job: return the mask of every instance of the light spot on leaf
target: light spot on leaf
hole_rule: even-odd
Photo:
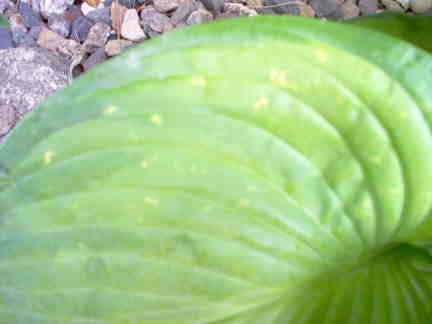
[[[371,199],[368,197],[366,197],[363,201],[361,205],[363,209],[367,210],[371,210],[373,207],[373,205]]]
[[[160,202],[159,199],[151,197],[145,197],[144,202],[149,205],[154,206],[158,206]]]
[[[144,168],[148,168],[149,166],[149,162],[147,161],[142,161],[140,164],[141,167]]]
[[[387,191],[391,194],[394,195],[401,195],[403,193],[400,188],[391,188]]]
[[[249,192],[257,192],[258,190],[258,188],[257,187],[253,185],[250,185],[245,189]]]
[[[110,106],[109,106],[103,110],[103,114],[107,116],[111,115],[117,111],[119,109],[116,106],[112,105]]]
[[[46,151],[48,152],[45,152],[43,157],[44,163],[45,165],[49,165],[52,161],[53,158],[56,154],[55,153],[51,151]]]
[[[199,87],[203,87],[207,86],[207,80],[202,76],[194,76],[192,79],[192,85]]]
[[[315,51],[315,55],[320,63],[324,64],[328,62],[328,54],[322,49],[316,49]]]
[[[408,118],[408,114],[405,110],[403,113],[402,111],[399,115],[399,117],[403,120],[409,119]]]
[[[281,70],[272,68],[270,71],[270,75],[269,76],[271,81],[275,86],[282,87],[290,89],[295,90],[297,89],[297,85],[293,82],[288,80],[287,78],[286,71]]]
[[[240,198],[239,205],[240,207],[245,208],[249,206],[250,206],[250,200],[242,198],[241,200]]]
[[[369,160],[373,163],[379,165],[377,164],[381,164],[383,161],[383,160],[382,156],[376,155],[375,156],[371,156]]]
[[[162,117],[158,114],[153,114],[152,116],[151,114],[150,120],[152,123],[159,126],[162,125],[163,121]]]
[[[257,102],[253,105],[253,107],[255,110],[259,110],[268,106],[269,105],[269,101],[268,98],[264,97],[260,97]]]

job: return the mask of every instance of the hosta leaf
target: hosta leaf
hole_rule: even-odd
[[[377,14],[363,17],[361,17],[346,21],[346,22],[362,27],[386,33],[390,35],[412,43],[417,46],[431,53],[432,53],[432,35],[430,31],[432,30],[432,19],[428,16],[412,16],[405,14],[390,12],[385,12]]]
[[[154,39],[97,68],[40,106],[13,131],[0,150],[1,171],[0,176],[0,323],[102,323],[337,324],[424,324],[429,317],[432,294],[431,215],[432,193],[432,92],[432,56],[417,48],[380,33],[370,32],[365,43],[362,28],[297,18],[263,17],[225,21],[176,32],[166,37]]]

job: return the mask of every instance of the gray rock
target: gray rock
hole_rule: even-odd
[[[172,29],[172,25],[170,20],[167,16],[156,11],[153,7],[149,6],[141,11],[140,15],[141,17],[141,24],[144,30],[148,34],[152,30],[159,33]]]
[[[128,40],[118,39],[120,40],[109,40],[105,46],[105,53],[109,56],[114,56],[119,54],[133,44],[133,42]]]
[[[279,14],[294,15],[298,16],[301,14],[301,10],[300,5],[296,2],[289,1],[283,0],[263,0],[263,5],[265,6],[269,6],[269,8],[260,8],[256,10],[261,14]]]
[[[412,11],[419,14],[428,12],[428,10],[432,9],[432,0],[410,0],[410,7]]]
[[[204,8],[211,12],[211,13],[216,14],[222,11],[223,8],[225,3],[225,0],[201,0],[199,1],[203,4]]]
[[[110,25],[112,24],[111,15],[111,8],[109,7],[105,7],[103,8],[98,8],[94,10],[87,14],[87,17],[93,21],[96,22],[101,22]]]
[[[327,17],[332,15],[344,1],[345,0],[311,0],[310,3],[311,7],[315,10],[317,16],[320,17]]]
[[[49,28],[60,35],[64,37],[68,37],[70,35],[71,25],[69,21],[65,18],[65,14],[60,15],[52,14],[48,19],[48,24]]]
[[[44,28],[44,26],[33,26],[28,32],[29,36],[36,40],[39,38],[40,33]]]
[[[225,3],[224,8],[224,14],[231,15],[234,17],[243,16],[256,16],[257,14],[256,10],[250,9],[242,4],[238,3]]]
[[[432,16],[432,8],[423,13],[420,15],[427,16]]]
[[[10,130],[10,129],[14,127],[17,121],[18,117],[16,113],[14,108],[12,106],[4,105],[0,105],[0,143],[1,143],[4,137]]]
[[[31,6],[34,11],[40,13],[41,11],[41,4],[42,0],[31,0]],[[27,1],[24,2],[29,3],[29,1],[27,0]]]
[[[299,6],[300,11],[300,15],[306,17],[315,17],[316,14],[314,9],[310,6],[306,4]]]
[[[351,19],[356,17],[360,15],[360,10],[358,6],[356,5],[356,1],[354,0],[347,0],[340,6],[340,10],[342,13],[342,19]]]
[[[198,9],[191,13],[186,22],[189,25],[193,25],[202,24],[210,21],[213,19],[213,15],[208,11],[204,9]]]
[[[151,30],[147,33],[150,39],[151,38],[152,38],[162,35],[162,33],[157,32],[153,30]]]
[[[73,23],[78,17],[83,16],[81,10],[76,6],[70,6],[64,15],[65,19],[72,25]]]
[[[119,0],[119,4],[126,7],[126,8],[131,9],[136,8],[137,4],[138,4],[136,0]],[[106,7],[110,7],[113,1],[114,0],[105,0],[104,5]]]
[[[27,3],[21,2],[19,6],[19,12],[22,17],[27,28],[31,28],[35,26],[39,26],[43,24],[40,14],[34,11]]]
[[[48,19],[48,17],[54,14],[61,15],[65,13],[68,7],[74,4],[74,0],[39,0],[32,2],[34,10],[40,9],[40,13],[44,18]]]
[[[0,14],[4,14],[6,10],[10,8],[12,5],[11,1],[9,0],[0,0]]]
[[[359,0],[359,4],[358,4],[360,11],[363,15],[370,15],[375,14],[378,10],[378,0]]]
[[[27,27],[25,26],[23,17],[19,14],[12,14],[9,18],[10,25],[12,34],[13,40],[18,46],[32,46],[35,44],[34,40],[27,32]]]
[[[155,9],[160,12],[163,13],[169,12],[177,8],[178,7],[178,3],[177,0],[153,0],[153,4]]]
[[[87,38],[85,42],[84,43],[84,47],[87,52],[92,53],[96,51],[100,48],[103,48],[105,44],[106,43],[111,31],[111,27],[109,25],[102,23],[96,23],[90,30]]]
[[[44,27],[40,33],[38,38],[37,43],[40,47],[45,48],[52,51],[56,51],[65,55],[70,56],[74,55],[80,47],[79,43],[71,39],[66,39],[58,34],[49,29]]]
[[[10,129],[20,118],[33,109],[55,91],[67,85],[67,76],[68,60],[53,53],[45,49],[35,47],[33,48],[22,47],[0,50],[0,93],[0,128],[3,133],[7,133]]]
[[[121,27],[121,34],[123,38],[134,41],[138,41],[142,40],[146,38],[146,36],[143,30],[140,25],[139,17],[137,12],[136,9],[128,9],[125,13],[123,21]]]
[[[170,20],[172,24],[176,25],[180,23],[181,21],[185,21],[190,14],[196,9],[197,9],[195,5],[193,0],[183,0],[179,1],[178,7],[174,12],[172,15]]]
[[[72,23],[71,32],[71,37],[77,41],[81,42],[85,41],[91,28],[94,24],[94,22],[85,16],[80,16]]]
[[[11,31],[9,29],[5,28],[0,28],[0,49],[12,48],[14,45]]]
[[[108,57],[105,52],[105,49],[103,48],[99,48],[87,58],[83,64],[82,63],[85,72],[86,72],[91,69],[95,66],[107,60],[109,58]]]

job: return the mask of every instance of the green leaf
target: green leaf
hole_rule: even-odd
[[[9,26],[9,24],[7,18],[4,16],[0,15],[0,29],[1,27],[8,28]]]
[[[15,128],[0,150],[0,322],[11,324],[19,323],[274,324],[423,324],[429,319],[432,294],[431,216],[432,168],[432,56],[405,42],[371,30],[365,43],[363,29],[341,24],[290,17],[259,17],[248,19],[228,20],[174,32],[145,43],[98,67],[46,101]]]
[[[406,41],[410,42],[419,47],[431,53],[432,53],[432,35],[430,31],[432,30],[432,19],[428,16],[409,15],[400,13],[387,12],[377,14],[348,20],[346,22],[354,25],[382,32]]]

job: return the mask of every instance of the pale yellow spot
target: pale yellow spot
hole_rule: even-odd
[[[268,98],[264,97],[260,97],[257,102],[253,105],[253,107],[255,110],[259,110],[268,106],[269,105],[269,101]]]
[[[317,49],[316,51],[315,49],[315,55],[320,63],[324,64],[328,62],[328,55],[325,51],[321,49]]]
[[[273,84],[277,86],[295,90],[297,89],[297,85],[293,82],[288,80],[287,78],[286,71],[284,71],[276,69],[271,69],[270,72],[270,79]]]
[[[366,210],[371,210],[373,206],[372,203],[371,199],[369,198],[367,198],[363,200],[362,204],[362,208]]]
[[[142,168],[148,168],[149,167],[149,163],[146,161],[142,161],[140,165]]]
[[[391,194],[394,195],[398,195],[402,194],[402,190],[401,192],[400,188],[391,188],[387,191]]]
[[[196,76],[191,79],[192,85],[199,87],[203,87],[207,86],[207,80],[202,76]]]
[[[377,155],[375,156],[370,157],[370,161],[375,164],[381,164],[383,162],[383,158],[380,156]]]
[[[145,197],[144,202],[149,205],[156,206],[158,206],[160,202],[159,199],[150,197]]]
[[[406,112],[401,112],[399,115],[402,120],[404,120],[408,119],[408,113]]]
[[[258,190],[256,186],[250,185],[249,185],[246,190],[249,192],[257,192]]]
[[[48,151],[44,153],[44,158],[43,156],[44,163],[45,165],[49,165],[52,161],[53,158],[56,154],[55,153],[51,151]]]
[[[103,114],[109,116],[107,115],[111,115],[117,111],[119,109],[116,106],[112,105],[110,106],[109,106],[103,110]]]
[[[158,114],[154,114],[150,117],[150,121],[154,124],[158,125],[158,126],[162,125],[163,121],[162,117]]]
[[[198,169],[196,165],[192,165],[190,168],[191,173],[195,173],[194,174],[198,172]]]
[[[239,203],[240,207],[245,208],[249,206],[250,206],[250,201],[247,199],[240,199]]]

